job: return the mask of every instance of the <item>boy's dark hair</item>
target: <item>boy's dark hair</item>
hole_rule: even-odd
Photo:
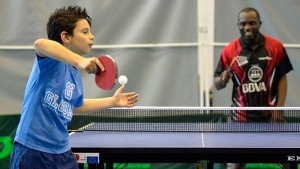
[[[56,9],[54,13],[53,12],[49,18],[47,25],[47,31],[48,39],[56,41],[62,44],[62,41],[60,36],[61,32],[66,31],[69,36],[73,35],[73,31],[75,27],[77,22],[81,19],[86,19],[91,27],[91,22],[92,20],[88,14],[87,13],[85,8],[82,8],[78,6],[67,6],[69,7],[65,7],[57,9]]]
[[[251,11],[255,12],[258,19],[260,22],[260,15],[258,11],[254,8],[250,7],[247,7],[243,9],[239,12],[238,17],[238,21],[239,19],[239,17],[241,13],[246,12],[253,12]]]

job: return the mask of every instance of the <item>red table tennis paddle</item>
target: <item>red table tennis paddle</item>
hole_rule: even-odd
[[[231,72],[232,74],[233,68],[232,70],[233,65],[236,61],[238,57],[237,55],[236,57],[234,57],[229,66],[227,70],[226,71],[226,76],[230,77],[229,76]]]
[[[105,69],[104,71],[99,70],[95,77],[95,81],[97,86],[102,89],[105,90],[109,90],[113,88],[116,82],[116,81],[118,74],[117,65],[113,58],[112,57],[108,55],[103,55],[105,56],[101,56],[98,58],[99,60],[103,65]]]

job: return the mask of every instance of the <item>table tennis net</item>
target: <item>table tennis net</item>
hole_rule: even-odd
[[[119,131],[158,132],[206,132],[271,132],[296,132],[300,131],[300,108],[294,107],[287,107],[283,108],[275,107],[272,108],[268,107],[245,107],[241,108],[227,107],[135,107],[131,108],[115,108],[102,110],[91,113],[73,115],[72,121],[68,127],[69,131]],[[242,112],[247,112],[248,116],[255,118],[258,115],[268,116],[268,114],[276,112],[282,112],[284,115],[284,122],[271,122],[267,120],[263,121],[250,121],[244,122],[233,120],[232,114],[237,111]],[[233,117],[242,119],[246,117],[243,116]]]

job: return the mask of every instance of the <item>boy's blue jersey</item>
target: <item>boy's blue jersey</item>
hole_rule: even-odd
[[[37,55],[26,87],[20,122],[17,129],[15,140],[16,141],[30,148],[49,153],[59,154],[70,150],[69,139],[67,128],[68,123],[71,121],[73,114],[73,108],[83,106],[83,91],[82,82],[78,70],[72,66],[69,65],[51,58],[42,58]]]

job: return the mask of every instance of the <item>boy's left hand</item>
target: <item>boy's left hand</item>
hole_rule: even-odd
[[[115,107],[131,107],[135,106],[138,100],[138,94],[134,92],[126,93],[122,93],[123,89],[124,91],[125,85],[122,85],[115,93],[113,97],[115,100]]]

